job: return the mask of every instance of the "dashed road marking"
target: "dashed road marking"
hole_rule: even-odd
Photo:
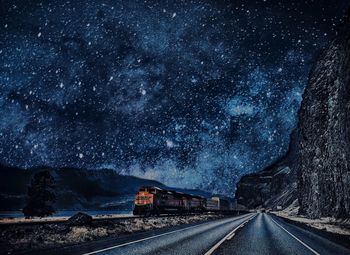
[[[238,229],[242,227],[248,222],[255,217],[256,217],[257,214],[254,215],[239,225],[229,233],[217,243],[209,250],[203,255],[211,255],[221,244],[227,240],[231,240],[235,234],[235,233]]]
[[[226,240],[231,240],[235,235],[235,233],[232,233],[229,237],[228,236]]]
[[[195,228],[209,223],[211,222],[206,222],[193,226],[187,227],[185,228],[172,231],[157,235],[145,238],[144,238],[129,242],[113,246],[98,250],[95,251],[82,254],[83,255],[91,255],[107,251],[117,248],[123,247],[128,245],[137,243],[148,240],[163,236],[169,235],[175,233],[190,229]],[[236,221],[244,217],[239,217],[238,219],[235,219]]]

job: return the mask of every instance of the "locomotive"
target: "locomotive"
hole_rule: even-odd
[[[232,205],[230,201],[218,197],[206,198],[201,196],[188,194],[171,190],[162,189],[154,186],[144,186],[140,188],[135,197],[133,213],[135,215],[142,215],[147,216],[165,214],[183,214],[207,212],[227,212],[232,211]]]

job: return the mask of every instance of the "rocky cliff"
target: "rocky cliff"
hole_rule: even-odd
[[[291,136],[291,142],[287,154],[274,164],[259,172],[242,177],[237,185],[236,196],[238,203],[249,208],[255,208],[259,207],[275,209],[279,206],[283,208],[288,206],[297,199],[297,178],[298,148],[297,150],[298,141],[297,132],[293,132]]]
[[[342,217],[350,217],[350,9],[338,31],[337,37],[323,53],[311,71],[309,81],[306,87],[299,115],[299,122],[298,127],[291,139],[291,145],[287,155],[276,163],[261,172],[245,176],[240,181],[237,186],[236,197],[239,203],[251,208],[263,207],[267,208],[286,207],[298,198],[300,208],[299,213],[304,214],[309,217],[314,218],[325,216]]]
[[[299,194],[300,212],[312,218],[323,216],[349,217],[350,212],[350,97],[350,10],[339,30],[336,38],[322,55],[312,70],[309,81],[304,94],[299,116],[300,148],[300,155]]]

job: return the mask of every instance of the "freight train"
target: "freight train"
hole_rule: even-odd
[[[217,197],[207,198],[200,196],[188,194],[170,190],[163,189],[153,186],[146,186],[140,188],[135,197],[133,213],[135,215],[140,215],[147,216],[165,214],[184,214],[208,212],[216,212],[227,213],[233,210],[233,206],[230,201]]]

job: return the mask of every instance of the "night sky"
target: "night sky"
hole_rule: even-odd
[[[0,162],[7,165],[30,167],[41,165],[56,167],[68,166],[93,169],[112,168],[123,174],[129,174],[161,181],[167,185],[191,188],[199,188],[218,193],[231,195],[239,178],[244,174],[260,170],[273,162],[285,153],[288,147],[290,134],[296,124],[298,110],[310,68],[320,52],[334,36],[336,27],[350,1],[304,0],[168,1],[164,0],[134,1],[125,0],[67,1],[20,1],[0,0]]]

